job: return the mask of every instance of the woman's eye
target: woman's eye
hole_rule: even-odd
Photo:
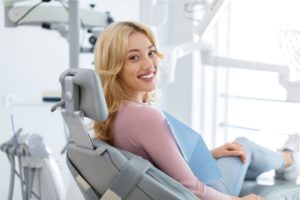
[[[131,56],[130,55],[129,60],[135,61],[139,60],[139,57],[137,56]]]
[[[156,55],[156,51],[154,50],[153,50],[149,52],[149,56],[153,56]]]

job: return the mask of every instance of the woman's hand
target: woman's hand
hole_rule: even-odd
[[[233,200],[264,200],[264,198],[260,196],[254,194],[250,194],[248,195],[247,195],[243,197],[232,197]]]
[[[234,143],[234,142],[232,143],[227,143],[219,147],[212,150],[211,149],[212,156],[216,159],[223,157],[230,156],[235,156],[240,157],[241,161],[244,162],[245,162],[247,158],[246,159],[246,154],[244,150],[242,145],[238,143]]]

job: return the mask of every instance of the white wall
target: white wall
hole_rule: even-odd
[[[164,109],[171,113],[179,119],[186,123],[186,124],[191,125],[192,107],[192,101],[193,65],[193,61],[192,54],[190,54],[177,60],[175,72],[175,81],[170,84],[165,88],[161,91],[160,96],[161,94],[160,100],[163,109]],[[167,23],[161,26],[157,30],[159,43],[161,47],[166,47],[172,45],[179,45],[183,43],[189,43],[193,42],[193,36],[192,21],[184,17],[184,13],[183,4],[169,4],[168,19]]]
[[[1,100],[0,107],[0,143],[7,141],[13,134],[9,115],[14,114],[15,124],[16,128],[22,127],[25,132],[41,134],[47,146],[51,148],[54,156],[58,161],[64,175],[64,181],[68,184],[69,178],[65,163],[65,155],[59,155],[66,142],[64,133],[62,119],[59,112],[53,113],[49,112],[52,104],[41,103],[42,92],[46,90],[59,90],[58,76],[64,70],[68,68],[68,44],[66,40],[60,37],[58,33],[53,31],[47,31],[37,27],[26,27],[8,28],[4,27],[4,8],[0,2],[0,96]],[[138,0],[132,0],[123,1],[115,0],[103,0],[101,1],[81,1],[85,3],[97,3],[96,9],[103,11],[110,11],[115,20],[138,20]],[[0,199],[6,199],[8,194],[9,178],[10,169],[8,160],[4,153],[0,153],[0,163],[1,167],[0,174]],[[93,59],[93,55],[82,55],[80,65],[82,67],[93,67],[91,63]],[[5,106],[3,100],[8,95],[14,95],[19,103],[14,104],[10,107]],[[20,192],[20,184],[16,181],[14,199],[21,199]]]

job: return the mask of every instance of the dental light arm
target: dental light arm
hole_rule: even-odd
[[[36,25],[40,26],[42,23],[57,24],[68,24],[68,12],[65,8],[60,5],[56,5],[48,6],[47,4],[41,5],[32,10],[25,18],[21,20],[17,24],[18,20],[33,6],[14,6],[7,10],[7,16],[8,22],[14,26],[23,25]],[[105,27],[107,24],[107,13],[103,13],[94,11],[95,10],[80,9],[80,16],[82,24],[87,28],[100,27]]]
[[[291,77],[291,69],[286,65],[280,65],[268,63],[256,62],[252,61],[242,60],[226,57],[214,56],[210,48],[203,48],[201,52],[202,63],[208,65],[222,67],[234,68],[261,71],[273,72],[278,73],[278,78],[280,85],[286,89],[286,100],[290,102],[300,102],[300,92],[299,94],[300,86],[300,78],[293,80]]]
[[[68,37],[70,56],[69,60],[70,66],[75,68],[79,67],[79,52],[93,52],[95,41],[99,33],[103,29],[109,24],[114,21],[108,12],[101,12],[91,9],[79,9],[78,0],[71,0],[65,1],[55,0],[42,0],[34,5],[25,4],[19,2],[24,2],[27,0],[3,0],[5,8],[5,27],[14,27],[22,25],[33,26],[41,26],[44,28],[55,30],[59,32],[64,37]],[[92,34],[90,42],[92,47],[81,47],[79,36],[80,28],[84,28],[87,29],[88,33]]]
[[[168,47],[162,50],[166,56],[166,60],[161,64],[160,79],[163,83],[159,81],[159,87],[162,87],[171,83],[175,80],[175,74],[176,64],[177,60],[183,57],[196,51],[201,51],[201,62],[206,65],[216,66],[223,67],[244,69],[260,71],[265,71],[278,73],[279,83],[286,89],[287,93],[286,100],[292,102],[300,102],[300,95],[299,91],[300,87],[300,79],[296,80],[291,80],[291,73],[289,67],[284,65],[279,65],[267,63],[258,62],[242,60],[227,57],[215,56],[212,52],[211,47],[206,46],[202,43],[185,43],[181,44]]]

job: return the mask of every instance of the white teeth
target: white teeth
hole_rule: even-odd
[[[153,74],[147,74],[149,75],[144,75],[139,78],[151,78],[155,75]]]

